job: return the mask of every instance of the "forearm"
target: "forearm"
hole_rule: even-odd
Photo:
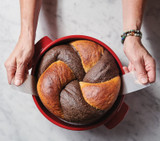
[[[27,34],[27,35],[34,43],[35,36],[37,25],[39,13],[41,5],[41,0],[20,0],[20,4],[21,20],[21,34]]]
[[[149,53],[145,48],[141,42],[140,37],[135,36],[128,34],[127,38],[124,38],[124,52],[126,55],[129,61],[129,63],[128,67],[124,67],[125,74],[126,73],[132,71],[136,71],[136,75],[138,79],[142,84],[151,83],[155,81],[156,72],[155,70],[156,64],[155,66],[155,61]],[[144,4],[146,0],[122,0],[123,8],[123,31],[125,32],[129,30],[135,29],[136,30],[140,30],[142,22],[144,8]]]
[[[143,16],[144,4],[146,0],[122,0],[123,14],[123,31],[125,31],[133,29],[139,29],[141,28],[142,20]]]

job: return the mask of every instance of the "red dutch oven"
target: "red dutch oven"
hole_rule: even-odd
[[[51,122],[56,125],[66,129],[73,130],[78,130],[78,131],[82,130],[86,130],[90,129],[95,128],[101,125],[105,125],[108,129],[111,129],[117,125],[122,121],[126,114],[128,110],[128,105],[125,104],[124,99],[124,95],[122,95],[120,94],[112,107],[102,118],[91,124],[85,125],[74,125],[70,123],[63,121],[52,114],[45,108],[40,99],[38,96],[33,96],[33,99],[37,107],[42,114]],[[37,65],[40,58],[48,49],[54,46],[76,40],[90,40],[95,42],[107,49],[114,57],[118,64],[121,71],[121,75],[125,73],[124,72],[122,68],[122,65],[118,57],[117,56],[107,45],[100,41],[94,38],[88,36],[80,35],[69,35],[71,36],[66,36],[55,40],[53,41],[49,38],[46,36],[44,37],[36,43],[35,48],[35,54],[34,58],[35,64],[32,69],[32,75],[35,75]]]

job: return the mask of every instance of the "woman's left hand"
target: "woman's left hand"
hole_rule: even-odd
[[[154,59],[153,58],[145,48],[142,44],[140,38],[138,37],[133,36],[129,36],[125,39],[124,46],[124,52],[126,55],[129,61],[129,63],[128,67],[123,67],[124,70],[126,74],[127,73],[134,70],[136,73],[137,77],[140,82],[140,83],[145,84],[154,82],[156,78],[156,64]]]

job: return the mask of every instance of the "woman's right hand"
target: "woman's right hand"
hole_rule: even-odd
[[[31,66],[31,61],[33,57],[34,53],[34,36],[31,34],[27,32],[22,32],[24,33],[21,33],[18,41],[14,49],[8,58],[5,63],[5,67],[7,72],[8,83],[11,84],[11,82],[16,85],[18,86],[22,84],[24,82],[25,78],[25,74],[28,73],[28,70]],[[14,82],[11,81],[15,80],[14,81]]]

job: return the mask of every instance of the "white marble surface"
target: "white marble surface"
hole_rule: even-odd
[[[20,29],[20,25],[19,0],[10,1],[12,0],[0,0],[0,58],[1,56],[0,65],[0,141],[28,141],[37,140],[42,141],[46,140],[48,141],[52,140],[61,141],[159,141],[160,135],[160,91],[154,86],[127,96],[125,100],[130,108],[126,117],[118,126],[111,130],[107,129],[103,126],[87,131],[70,131],[56,126],[51,123],[45,118],[41,114],[36,107],[31,96],[16,92],[8,87],[4,66],[4,62],[13,49],[17,41]],[[41,10],[36,40],[37,41],[42,37],[46,35],[53,39],[72,34],[82,34],[91,36],[99,39],[111,47],[121,60],[123,64],[127,64],[127,60],[123,52],[122,46],[120,42],[120,35],[122,31],[122,17],[121,0],[94,0],[90,1],[82,0],[44,0],[43,5]],[[146,47],[158,62],[160,58],[160,1],[156,0],[148,1],[145,13],[142,31],[144,35],[143,38],[143,42]],[[160,68],[158,64],[157,68]]]

